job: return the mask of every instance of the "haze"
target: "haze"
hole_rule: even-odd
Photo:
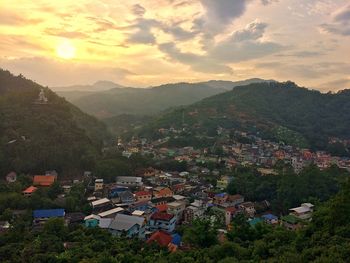
[[[256,77],[283,81],[289,79],[301,85],[325,91],[350,88],[350,1],[340,0],[210,0],[169,0],[119,1],[113,0],[99,1],[95,0],[25,1],[0,0],[0,67],[25,76],[45,85],[52,86],[61,86],[79,84],[88,84],[101,80],[110,80],[126,86],[145,87],[165,83],[187,81],[194,82],[212,79],[235,80]]]

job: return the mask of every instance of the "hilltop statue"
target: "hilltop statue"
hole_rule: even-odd
[[[46,96],[45,97],[44,89],[41,89],[40,94],[39,92],[39,96],[37,102],[39,104],[44,104],[48,103],[48,100]]]

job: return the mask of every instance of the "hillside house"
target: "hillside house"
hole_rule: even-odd
[[[148,201],[152,199],[152,193],[147,191],[137,191],[139,192],[135,192],[135,195],[136,201],[140,202],[144,201]]]
[[[47,209],[45,210],[34,210],[33,213],[33,224],[35,225],[39,225],[43,224],[48,220],[52,218],[64,218],[65,216],[65,210],[63,209]]]
[[[57,179],[57,176],[55,175],[35,175],[33,178],[33,185],[35,186],[39,186],[48,187],[52,185]]]
[[[143,186],[142,177],[124,176],[119,176],[116,178],[116,182],[118,185],[127,186]]]
[[[142,239],[145,237],[145,219],[142,217],[129,215],[121,214],[117,214],[113,221],[111,223],[108,228],[110,232],[114,235],[119,236],[125,235],[125,236],[130,238],[135,237]]]
[[[169,233],[174,232],[176,223],[176,219],[175,215],[166,213],[156,212],[151,217],[149,222],[148,223],[148,229],[151,231],[163,230]]]
[[[313,209],[314,205],[310,203],[304,203],[299,207],[289,209],[291,215],[293,215],[298,218],[302,220],[308,220],[312,218]]]
[[[33,193],[37,191],[38,188],[34,186],[31,186],[29,187],[23,191],[22,192],[23,196],[27,197],[31,197]]]

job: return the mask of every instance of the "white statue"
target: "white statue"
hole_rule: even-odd
[[[48,102],[48,101],[47,97],[46,97],[43,89],[42,88],[39,94],[38,102],[44,104]]]

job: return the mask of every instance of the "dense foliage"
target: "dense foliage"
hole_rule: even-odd
[[[35,83],[21,76],[15,77],[7,71],[0,70],[0,173],[3,175],[9,171],[38,173],[47,170],[54,169],[60,172],[64,171],[67,173],[82,169],[91,169],[95,157],[102,145],[102,141],[107,135],[104,125],[95,119],[83,113],[78,109],[61,98],[47,88],[44,88],[45,94],[49,101],[47,104],[36,104],[39,92],[42,87]]]
[[[235,82],[227,81],[213,81],[198,83],[185,83],[167,84],[155,87],[142,89],[136,88],[124,88],[120,87],[111,89],[106,91],[96,92],[88,94],[82,91],[80,96],[78,91],[60,93],[68,100],[86,112],[95,116],[102,118],[112,117],[123,114],[144,115],[150,115],[159,113],[163,110],[183,105],[189,105],[202,99],[231,89],[236,86],[265,81],[260,79],[250,79],[248,80]]]
[[[292,169],[288,169],[284,167],[280,170],[278,175],[268,175],[262,176],[253,168],[238,168],[233,175],[233,179],[227,187],[227,192],[231,194],[241,194],[248,200],[259,201],[268,200],[271,204],[273,209],[276,214],[287,213],[289,208],[298,206],[304,202],[311,202],[317,204],[327,200],[332,196],[339,191],[341,184],[349,177],[349,173],[334,166],[333,166],[321,172],[316,166],[308,166],[299,175],[295,174]]]
[[[346,90],[333,94],[329,93],[325,94],[297,86],[291,82],[281,83],[272,82],[268,83],[258,83],[236,88],[232,90],[203,100],[190,106],[163,114],[144,129],[145,134],[151,130],[170,127],[181,127],[184,119],[187,127],[203,133],[211,133],[219,126],[230,129],[235,128],[258,133],[266,138],[283,141],[289,144],[296,145],[303,147],[308,146],[317,149],[327,149],[339,154],[349,155],[349,149],[345,149],[343,145],[328,145],[329,138],[336,137],[343,139],[350,139],[350,93]]]
[[[160,248],[155,245],[148,245],[141,241],[114,237],[104,230],[98,229],[87,229],[79,225],[67,227],[61,219],[50,219],[41,231],[31,231],[30,222],[30,216],[26,215],[10,220],[13,226],[9,232],[0,235],[0,257],[2,262],[26,262],[30,263],[51,262],[69,263],[82,262],[96,263],[109,262],[198,262],[302,262],[348,262],[350,247],[350,184],[348,180],[343,186],[341,191],[328,201],[318,207],[311,222],[304,228],[298,231],[289,231],[279,226],[273,227],[261,223],[252,228],[243,216],[237,216],[232,223],[232,229],[227,233],[226,240],[217,241],[215,234],[217,226],[207,221],[195,221],[192,226],[181,229],[183,240],[186,244],[186,250],[170,253],[165,249]]]

